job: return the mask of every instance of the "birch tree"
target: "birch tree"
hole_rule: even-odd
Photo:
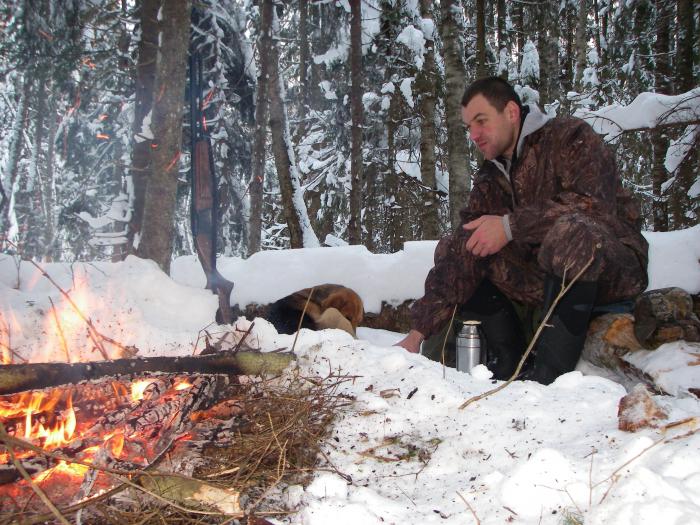
[[[470,186],[471,170],[468,160],[467,138],[461,118],[461,98],[465,89],[466,77],[462,48],[458,38],[462,31],[460,23],[462,19],[462,14],[457,2],[453,0],[443,0],[440,5],[440,21],[439,28],[442,41],[442,51],[445,70],[445,115],[447,131],[447,169],[449,173],[449,209],[450,221],[453,228],[459,227],[460,223],[459,210],[466,205]]]

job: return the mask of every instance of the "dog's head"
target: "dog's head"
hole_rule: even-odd
[[[349,288],[343,287],[327,296],[322,304],[322,310],[325,311],[332,308],[336,310],[348,320],[352,326],[354,332],[359,324],[363,321],[364,313],[362,300],[356,292]]]

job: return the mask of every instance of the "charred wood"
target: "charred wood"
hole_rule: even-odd
[[[141,374],[149,372],[218,374],[241,375],[280,374],[295,358],[292,353],[264,353],[249,351],[240,351],[235,353],[221,353],[203,356],[165,357],[157,357],[138,359],[122,359],[84,363],[43,363],[0,365],[0,396],[32,389],[44,388],[110,376]]]
[[[37,473],[42,472],[51,466],[49,458],[42,456],[31,456],[33,457],[18,459],[22,467],[26,470],[29,475],[33,475]],[[6,464],[0,464],[0,485],[8,484],[20,479],[21,475],[19,471],[13,463]]]

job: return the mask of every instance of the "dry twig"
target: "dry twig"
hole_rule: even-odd
[[[475,402],[485,398],[502,390],[514,381],[519,375],[526,360],[532,351],[542,331],[546,326],[554,310],[560,301],[573,285],[589,267],[593,262],[595,256],[594,254],[568,284],[564,285],[566,277],[566,270],[564,273],[561,291],[556,297],[542,320],[535,333],[512,376],[506,381],[497,387],[481,394],[468,399],[458,409],[463,409]]]
[[[453,328],[453,324],[458,306],[458,304],[455,304],[452,314],[450,322],[448,326],[442,346],[441,351],[441,358],[443,374],[443,380],[446,376],[445,353],[445,349],[446,345],[450,332]]]
[[[477,525],[481,525],[481,523],[477,515],[472,507],[468,502],[462,495],[459,491],[457,494],[471,512],[475,519]]]
[[[49,301],[51,305],[51,308],[61,343],[66,358],[66,362],[70,362],[70,355],[65,337],[60,321],[59,317],[52,299],[49,296]]]
[[[33,480],[18,460],[10,443],[3,438],[8,435],[2,422],[0,422],[0,439],[4,442],[11,459],[15,467],[29,484],[32,489],[39,497],[51,512],[53,516],[65,525],[71,525],[41,489]]]
[[[303,321],[306,312],[310,301],[315,290],[315,287],[312,287],[309,293],[299,320],[293,343],[291,350],[293,354],[295,347]]]

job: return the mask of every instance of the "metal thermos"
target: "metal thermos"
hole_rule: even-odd
[[[481,349],[481,342],[479,332],[480,321],[463,321],[463,326],[456,338],[456,362],[457,370],[464,372],[468,372],[475,366],[482,362]]]

